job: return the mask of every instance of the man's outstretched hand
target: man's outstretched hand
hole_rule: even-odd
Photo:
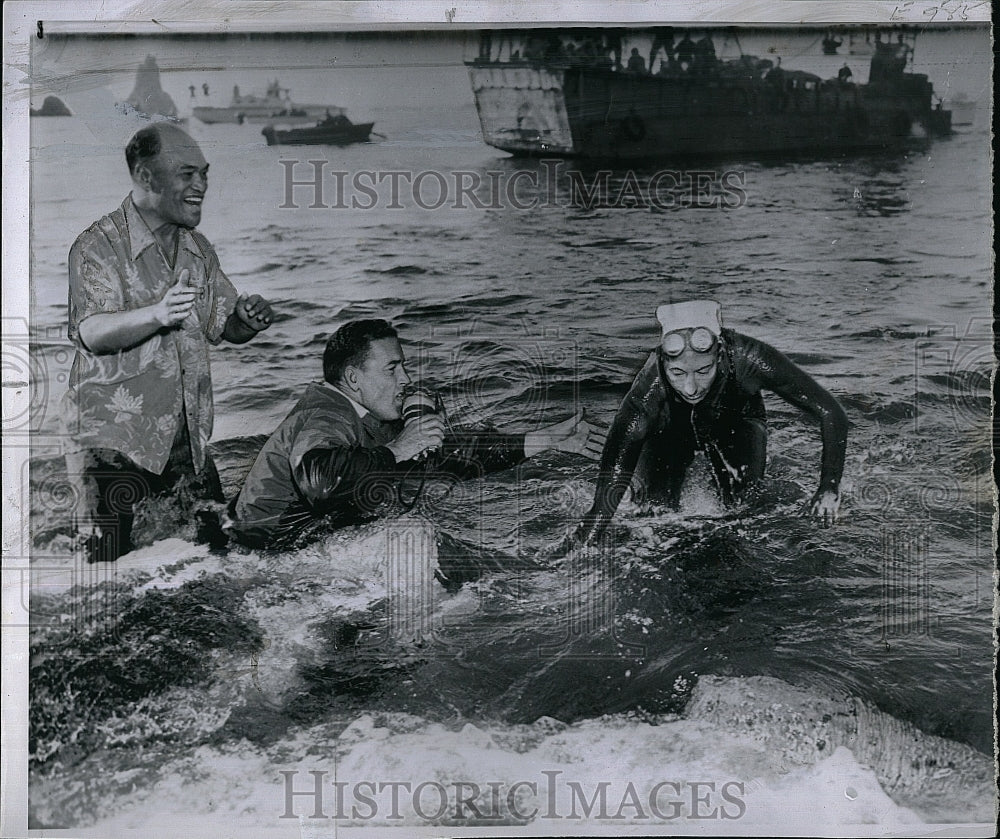
[[[526,458],[548,449],[578,454],[594,460],[599,460],[608,434],[583,419],[584,413],[581,408],[575,415],[565,421],[530,432],[525,435],[524,449]]]

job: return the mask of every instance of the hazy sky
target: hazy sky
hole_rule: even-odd
[[[424,105],[471,106],[473,101],[463,61],[477,56],[478,32],[442,31],[343,33],[133,36],[53,35],[31,40],[31,103],[37,108],[46,94],[55,93],[79,116],[90,116],[99,122],[114,104],[127,98],[133,87],[136,69],[149,54],[156,57],[163,88],[185,116],[194,105],[228,105],[235,84],[244,93],[263,91],[269,79],[278,78],[298,103],[342,105],[355,119],[369,119],[381,109],[401,109]],[[939,95],[946,98],[960,92],[986,103],[991,97],[991,53],[988,26],[922,32],[917,42],[913,71],[927,74]],[[734,58],[743,52],[773,58],[780,55],[786,68],[808,70],[825,78],[834,77],[843,60],[849,62],[858,81],[867,80],[868,59],[859,55],[823,56],[820,43],[826,31],[816,28],[740,28],[738,42],[718,30],[713,37],[721,58]],[[626,51],[634,43],[647,52],[649,35],[626,38]],[[201,84],[208,83],[211,96],[203,96]],[[854,38],[864,41],[863,30],[857,29]],[[191,84],[197,88],[195,98],[189,92]]]

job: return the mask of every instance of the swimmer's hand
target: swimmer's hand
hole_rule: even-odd
[[[838,518],[840,503],[840,497],[838,492],[829,490],[818,490],[810,502],[809,509],[810,513],[821,520],[823,527],[830,527]]]
[[[584,419],[584,413],[581,408],[575,415],[565,421],[525,434],[524,451],[527,458],[547,449],[577,454],[595,460],[600,459],[607,436],[606,432],[599,430]]]

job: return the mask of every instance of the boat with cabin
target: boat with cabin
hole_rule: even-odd
[[[191,110],[194,117],[206,124],[228,123],[233,124],[273,122],[279,120],[286,124],[297,124],[314,123],[329,113],[335,115],[344,113],[345,109],[333,105],[297,104],[290,98],[290,89],[282,87],[276,79],[269,83],[264,94],[242,94],[238,86],[234,86],[231,102],[227,107],[205,106],[196,106]]]
[[[952,114],[952,125],[961,127],[974,126],[977,107],[977,102],[969,98],[967,94],[961,92],[949,100],[948,106]]]
[[[781,68],[781,61],[742,54],[727,62],[717,58],[712,34],[735,37],[733,30],[700,30],[701,40],[693,41],[688,30],[661,27],[644,30],[604,29],[536,29],[481,33],[478,57],[467,63],[485,143],[516,155],[620,159],[745,154],[827,153],[897,148],[917,134],[949,134],[951,114],[933,101],[933,87],[926,75],[905,71],[912,58],[914,33],[899,31],[895,42],[883,41],[877,29],[868,82],[856,85],[846,72],[828,80],[807,71]],[[646,51],[650,69],[662,55],[657,72],[646,69]],[[632,52],[625,65],[621,59],[626,47]]]
[[[269,124],[262,131],[268,145],[335,145],[340,146],[369,141],[374,122],[353,124],[343,113],[327,113],[325,117],[314,125],[310,126],[284,128]]]

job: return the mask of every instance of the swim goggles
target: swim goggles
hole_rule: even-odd
[[[717,338],[710,330],[704,327],[698,327],[689,332],[683,331],[677,331],[669,333],[662,338],[661,347],[664,354],[672,358],[681,355],[688,346],[697,353],[704,353],[710,351],[716,344]]]

